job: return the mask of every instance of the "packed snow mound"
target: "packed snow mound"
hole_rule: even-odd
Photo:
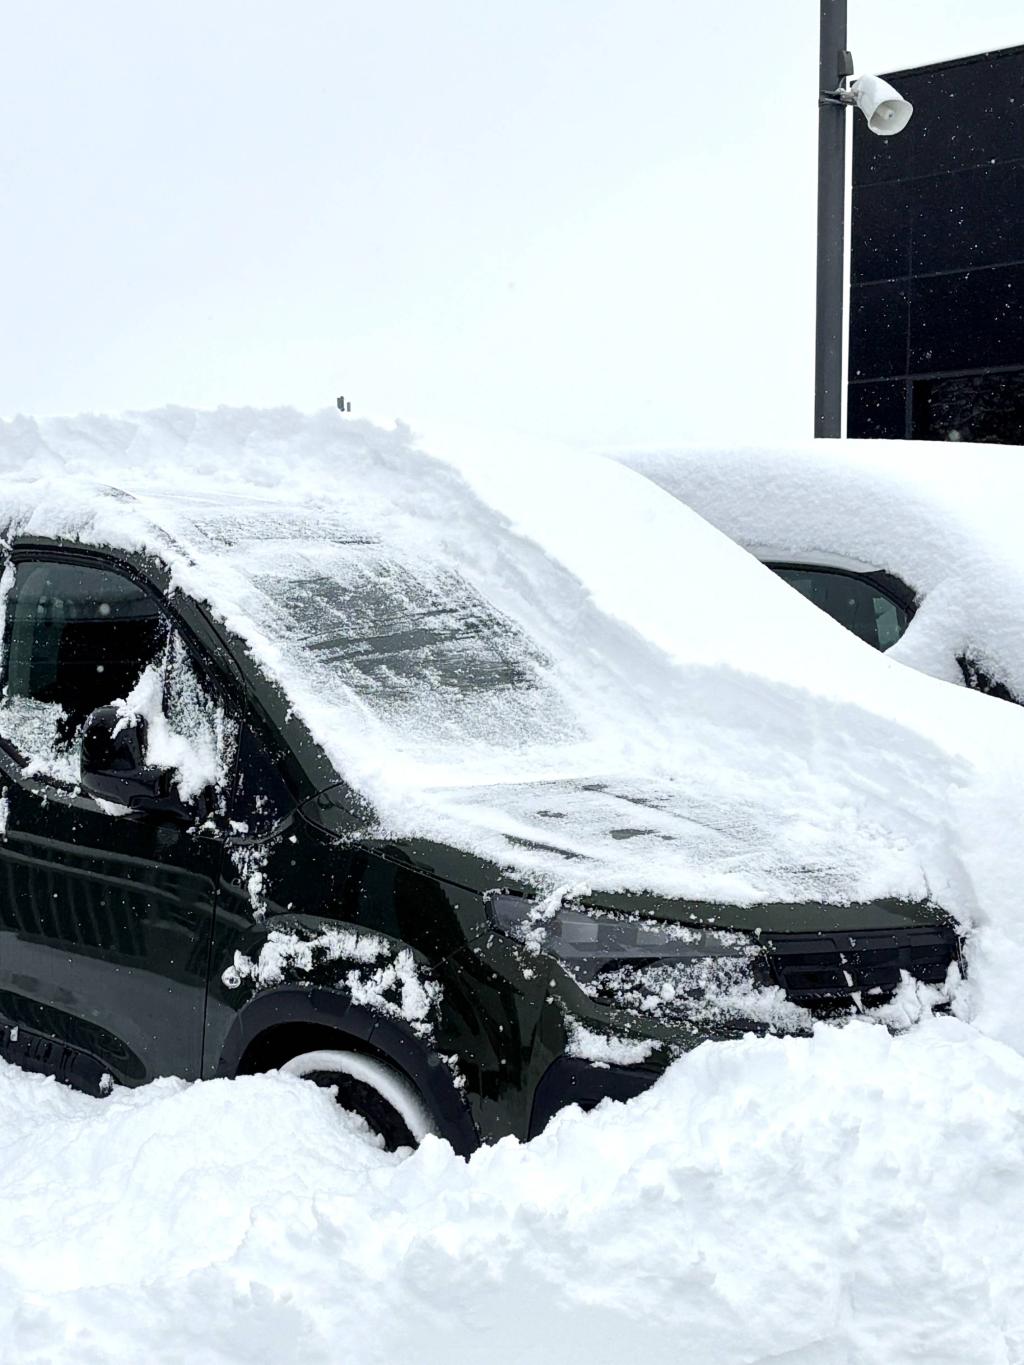
[[[1020,1359],[1024,1327],[1024,1060],[955,1021],[932,1021],[900,1039],[866,1024],[820,1029],[814,1038],[707,1044],[677,1062],[652,1090],[626,1106],[608,1102],[590,1116],[569,1109],[529,1146],[508,1139],[465,1162],[434,1138],[406,1159],[383,1152],[313,1084],[275,1075],[193,1084],[167,1080],[97,1101],[0,1065],[0,1358],[14,1362],[329,1362],[511,1365],[635,1359],[649,1363],[795,1361],[842,1365],[914,1360],[979,1365]]]
[[[991,849],[1016,842],[1024,716],[918,676],[869,650],[774,578],[725,536],[647,479],[615,462],[524,448],[499,459],[486,447],[442,455],[423,449],[402,425],[391,430],[325,413],[169,410],[120,418],[18,419],[0,425],[0,515],[6,535],[29,531],[150,550],[169,563],[176,584],[205,600],[281,684],[342,775],[373,802],[383,831],[399,837],[428,837],[469,849],[541,885],[639,890],[732,903],[868,900],[885,895],[938,900],[968,923],[1002,914],[1011,854],[992,867]],[[988,830],[980,845],[963,832],[968,827]]]
[[[1024,542],[1019,513],[1024,504],[1024,465],[1019,448],[972,444],[853,440],[818,442],[801,447],[732,449],[687,448],[656,452],[627,452],[616,458],[639,470],[744,546],[776,552],[842,554],[898,576],[917,594],[921,606],[905,635],[889,652],[891,657],[951,682],[964,682],[957,658],[966,657],[1024,701]]]

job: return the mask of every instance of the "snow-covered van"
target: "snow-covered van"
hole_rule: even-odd
[[[0,424],[3,637],[0,712],[0,1046],[5,1057],[99,1093],[167,1073],[192,1079],[282,1068],[328,1084],[394,1148],[439,1132],[461,1153],[508,1133],[528,1139],[563,1105],[637,1094],[684,1048],[748,1030],[809,1031],[817,1018],[863,1014],[900,1027],[933,1007],[964,1008],[963,935],[999,896],[985,890],[993,846],[971,833],[981,821],[997,843],[1011,826],[999,765],[1021,736],[993,731],[964,694],[886,663],[804,604],[725,537],[641,476],[608,461],[439,459],[420,450],[408,433],[323,414],[169,411],[141,416]],[[738,633],[735,610],[754,601],[756,616]],[[960,721],[958,748],[944,744],[952,710]]]

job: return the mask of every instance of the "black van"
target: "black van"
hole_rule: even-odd
[[[195,1079],[285,1069],[328,1085],[394,1149],[439,1133],[461,1154],[508,1134],[529,1139],[564,1105],[637,1095],[683,1048],[754,1029],[806,1030],[816,1016],[838,1017],[884,1005],[909,977],[942,989],[960,968],[960,941],[948,917],[932,905],[900,903],[723,906],[644,895],[537,889],[496,861],[438,839],[391,836],[362,792],[338,770],[255,650],[209,609],[154,542],[146,552],[22,534],[4,550],[3,700],[0,704],[0,1044],[4,1058],[97,1094],[166,1074]],[[357,679],[425,668],[435,689],[485,689],[491,656],[466,647],[467,634],[487,634],[478,605],[437,650],[450,604],[437,601],[402,624],[374,605],[379,584],[355,605],[350,587],[328,589],[298,575],[287,589],[290,630],[301,633],[332,617],[332,631],[309,640]]]

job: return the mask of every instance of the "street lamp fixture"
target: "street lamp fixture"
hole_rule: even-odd
[[[861,76],[846,86],[854,70],[851,54],[847,49],[847,0],[820,0],[819,103],[815,391],[814,437],[840,438],[842,418],[845,236],[845,159],[846,107],[853,105],[860,109],[873,133],[888,137],[904,130],[913,112],[912,105],[885,81],[876,76]]]
[[[880,136],[889,136],[897,134],[905,128],[913,113],[913,106],[882,78],[868,75],[854,79],[849,90],[841,92],[842,102],[856,104],[868,122],[869,131]]]

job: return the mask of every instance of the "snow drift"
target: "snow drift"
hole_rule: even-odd
[[[282,1075],[185,1085],[169,1080],[98,1102],[0,1065],[0,1359],[13,1362],[325,1362],[434,1364],[644,1360],[648,1365],[792,1360],[812,1365],[873,1365],[880,1360],[1003,1365],[1024,1353],[1024,1060],[954,1021],[934,1021],[897,1040],[867,1023],[820,1031],[814,1039],[754,1039],[704,1046],[675,1064],[656,1088],[626,1106],[608,1103],[588,1117],[570,1109],[528,1147],[508,1139],[464,1162],[433,1138],[406,1161],[378,1150],[312,1085]]]

